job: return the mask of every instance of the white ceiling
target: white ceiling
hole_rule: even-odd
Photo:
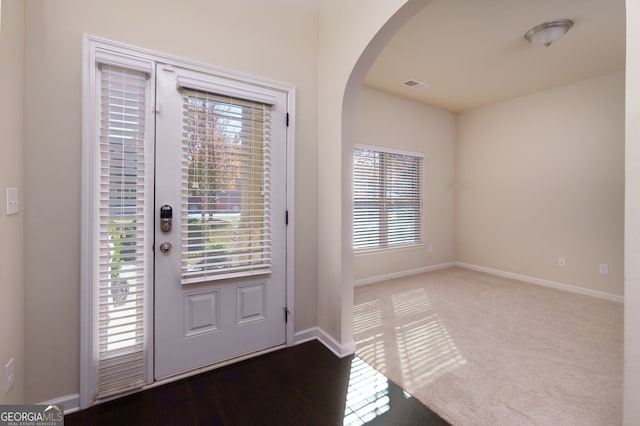
[[[421,102],[453,112],[460,112],[502,100],[621,70],[625,68],[625,0],[435,0],[407,23],[390,42],[370,70],[365,80],[366,86]],[[574,26],[562,39],[546,48],[533,45],[524,40],[524,34],[533,27],[547,20],[566,18],[574,20]],[[410,79],[426,83],[430,87],[422,89],[411,89],[400,84]]]

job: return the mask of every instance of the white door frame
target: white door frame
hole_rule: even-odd
[[[286,175],[287,182],[286,195],[288,222],[286,230],[286,304],[289,312],[294,313],[294,280],[295,178],[295,86],[220,68],[84,34],[83,41],[83,105],[82,136],[81,225],[80,354],[80,409],[93,405],[96,382],[94,337],[95,291],[93,284],[98,269],[94,262],[94,253],[98,246],[96,239],[98,226],[93,216],[93,208],[96,197],[95,184],[97,172],[94,166],[96,159],[96,127],[95,116],[96,94],[96,57],[110,56],[117,59],[119,65],[136,67],[141,63],[154,65],[159,62],[206,73],[227,79],[231,84],[235,81],[247,83],[286,93],[287,97],[288,125],[286,129],[287,146],[286,151],[287,170]],[[147,386],[142,389],[155,386],[159,383],[153,383],[153,346],[152,342],[147,349]],[[154,329],[152,311],[154,303],[145,303],[147,322],[145,333],[152,340]],[[292,346],[294,342],[294,315],[289,315],[286,325],[286,346]],[[229,363],[223,362],[214,366],[202,368],[170,379],[163,382],[176,380],[190,374],[196,374],[201,371]],[[152,296],[153,288],[148,292]]]

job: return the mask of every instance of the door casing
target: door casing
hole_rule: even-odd
[[[93,255],[98,245],[96,238],[98,226],[92,215],[92,207],[97,195],[94,184],[98,174],[94,166],[96,159],[96,125],[95,119],[96,87],[96,58],[100,55],[110,55],[117,59],[119,65],[135,67],[139,63],[151,64],[152,69],[158,62],[210,74],[227,80],[231,83],[239,82],[257,85],[286,93],[287,126],[286,131],[287,144],[286,151],[287,170],[286,175],[287,184],[286,193],[287,213],[286,244],[286,304],[289,312],[294,312],[294,280],[295,178],[295,120],[294,116],[296,91],[293,85],[274,81],[180,58],[154,51],[125,44],[85,34],[83,38],[82,170],[81,199],[81,279],[80,298],[81,302],[80,319],[80,384],[79,407],[83,409],[101,401],[96,401],[93,396],[96,388],[94,344],[96,332],[93,327],[94,317],[98,313],[95,306],[96,290],[93,285],[94,278],[98,272],[93,262]],[[147,385],[143,389],[178,379],[229,363],[224,362],[185,373],[160,382],[153,382],[153,343],[147,351]],[[294,345],[294,315],[289,315],[286,325],[286,346]],[[147,320],[145,336],[153,336],[153,320]],[[145,308],[151,314],[153,303],[146,303]],[[256,356],[259,352],[230,361]],[[149,290],[152,301],[153,287]]]

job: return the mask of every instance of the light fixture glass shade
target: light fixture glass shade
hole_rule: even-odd
[[[573,21],[569,19],[560,19],[558,20],[548,21],[533,28],[525,34],[525,39],[533,44],[547,47],[562,37],[573,25]]]

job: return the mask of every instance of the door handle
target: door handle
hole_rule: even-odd
[[[159,247],[161,252],[164,253],[168,253],[171,251],[172,247],[171,243],[169,242],[162,242]]]

